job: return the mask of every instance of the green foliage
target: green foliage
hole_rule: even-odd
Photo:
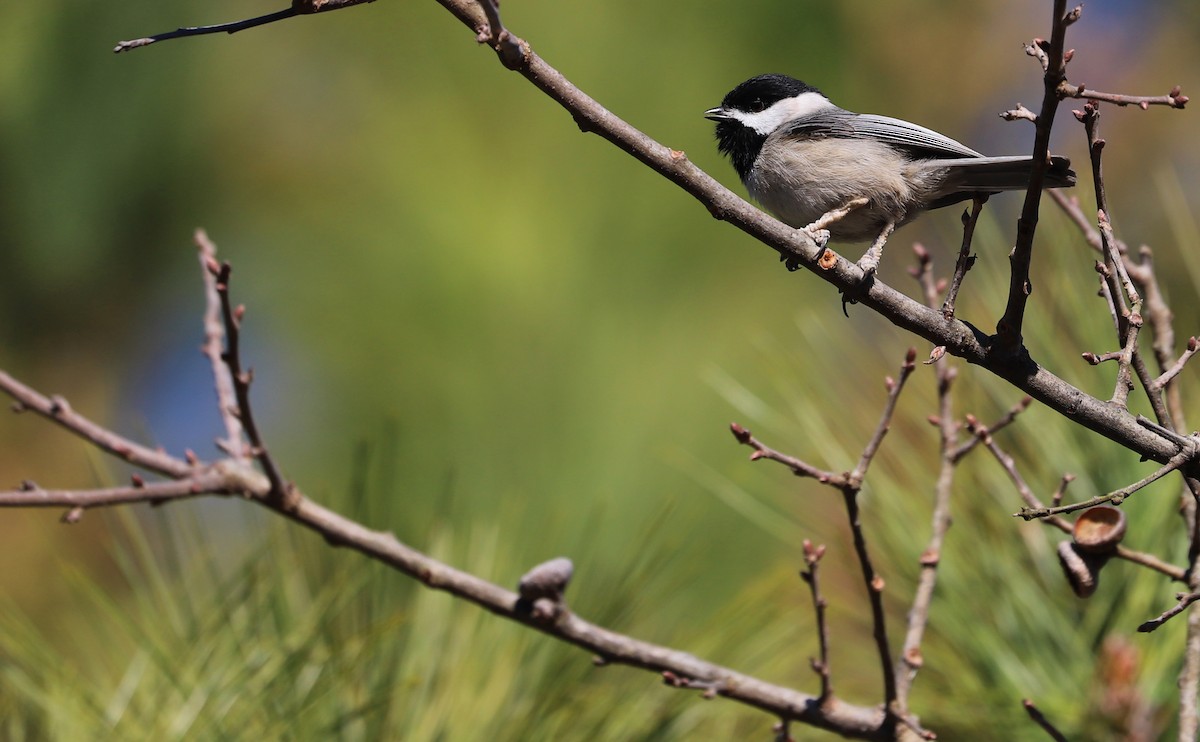
[[[206,456],[217,428],[198,342],[200,291],[188,236],[201,223],[235,264],[234,294],[249,307],[245,337],[259,419],[282,466],[314,498],[502,585],[543,559],[568,554],[578,565],[569,603],[589,619],[811,692],[815,628],[798,570],[802,537],[826,542],[835,688],[851,701],[873,703],[881,691],[863,596],[836,496],[764,463],[749,464],[724,427],[734,417],[776,446],[834,470],[853,465],[910,338],[857,306],[843,319],[837,296],[807,274],[787,274],[764,248],[712,219],[686,195],[576,127],[556,105],[501,68],[435,3],[383,2],[224,37],[186,40],[112,57],[116,39],[248,14],[244,2],[185,7],[139,0],[111,7],[11,2],[0,7],[0,365],[127,433]],[[68,529],[48,518],[7,512],[0,524],[8,568],[0,585],[0,736],[11,739],[762,739],[771,720],[749,709],[660,687],[653,676],[623,667],[593,668],[582,653],[434,593],[236,501],[95,513]],[[608,108],[732,184],[700,114],[737,80],[770,69],[802,75],[848,106],[914,119],[996,154],[1028,150],[1030,129],[993,120],[991,113],[1040,96],[1040,80],[1016,43],[1044,31],[1043,4],[745,2],[688,7],[622,2],[567,5],[530,1],[503,5],[512,29]],[[1037,738],[1018,704],[1027,695],[1079,737],[1103,738],[1101,647],[1170,603],[1173,585],[1124,563],[1107,566],[1099,593],[1084,604],[1069,596],[1053,558],[1055,533],[1010,518],[1018,503],[1002,471],[979,450],[964,465],[913,708],[945,738]],[[1196,150],[1190,124],[1178,112],[1104,110],[1111,199],[1124,238],[1150,241],[1178,311],[1198,285],[1183,245],[1194,244]],[[935,454],[931,370],[919,368],[864,493],[864,516],[887,591],[895,647],[927,533]],[[1034,357],[1092,394],[1108,396],[1110,369],[1085,367],[1077,353],[1113,345],[1085,247],[1048,206],[1039,243],[1027,340]],[[1146,471],[1132,456],[1036,406],[1000,438],[1043,496],[1070,470],[1076,497],[1114,489]],[[1090,15],[1071,29],[1082,81],[1159,90],[1196,65],[1189,22],[1128,33],[1161,40],[1150,52],[1121,56]],[[0,472],[9,484],[30,476],[46,486],[90,486],[125,477],[95,464],[61,433],[23,417],[0,426]],[[986,332],[1002,309],[1015,197],[989,203],[960,312]],[[1137,638],[1137,691],[1171,717],[1181,624]],[[1165,485],[1130,500],[1130,546],[1178,558],[1175,492]],[[882,279],[907,289],[908,242],[925,241],[946,273],[958,241],[955,214],[937,213],[898,233],[884,257]],[[958,409],[991,420],[1018,399],[1008,386],[960,367]],[[1082,136],[1064,114],[1054,148],[1082,162]]]

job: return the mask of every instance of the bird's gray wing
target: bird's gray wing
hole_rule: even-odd
[[[909,150],[919,157],[937,159],[974,158],[982,155],[960,143],[934,131],[903,120],[871,114],[858,114],[835,108],[818,111],[788,123],[786,130],[787,135],[797,138],[843,138],[872,139],[897,147]]]

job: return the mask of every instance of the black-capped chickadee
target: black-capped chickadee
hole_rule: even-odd
[[[857,114],[838,107],[814,87],[786,75],[770,74],[750,78],[726,94],[721,105],[704,113],[715,122],[719,150],[728,157],[752,197],[783,222],[795,228],[807,228],[819,241],[827,237],[844,242],[875,241],[858,264],[869,276],[877,267],[883,244],[894,229],[909,222],[924,211],[1009,190],[1025,190],[1032,173],[1031,156],[988,157],[930,129],[901,120],[877,115]],[[1045,176],[1046,188],[1070,187],[1077,181],[1067,158],[1053,156]],[[856,203],[861,204],[836,221],[814,225],[822,216]],[[828,227],[828,235],[818,234],[820,227]]]

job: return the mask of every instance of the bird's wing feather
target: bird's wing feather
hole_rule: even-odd
[[[840,109],[833,108],[818,111],[785,125],[787,135],[798,138],[819,138],[823,137],[867,139],[877,140],[890,145],[911,150],[919,156],[939,159],[974,158],[982,155],[960,143],[934,131],[903,120],[871,114],[856,114]]]

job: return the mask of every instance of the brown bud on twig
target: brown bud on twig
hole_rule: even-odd
[[[811,566],[819,561],[824,556],[826,549],[825,544],[815,545],[808,539],[803,539],[802,546],[805,562]]]
[[[730,429],[735,438],[740,444],[744,444],[748,443],[751,437],[751,433],[736,422],[732,422],[730,425]]]

